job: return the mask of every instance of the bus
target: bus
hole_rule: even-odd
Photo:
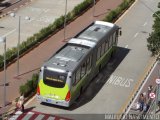
[[[55,53],[44,63],[40,70],[36,97],[37,97],[38,101],[56,105],[66,107],[68,107],[82,94],[83,90],[87,87],[90,82],[99,72],[105,65],[109,60],[114,53],[115,52],[118,40],[118,37],[121,33],[120,27],[112,23],[101,21],[95,21],[85,28],[79,33],[72,38]]]

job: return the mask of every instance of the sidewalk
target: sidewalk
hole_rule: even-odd
[[[30,52],[24,56],[20,59],[20,73],[24,75],[20,75],[18,79],[15,78],[17,65],[18,64],[14,63],[7,68],[7,81],[9,82],[9,86],[5,86],[7,87],[7,101],[11,102],[12,101],[19,96],[19,86],[25,83],[26,83],[27,80],[30,79],[33,73],[37,73],[39,71],[34,69],[40,68],[40,67],[43,63],[45,61],[59,48],[66,43],[62,42],[64,38],[63,33],[64,32],[63,29],[62,29],[54,35],[49,38],[49,39],[38,46]],[[111,10],[116,8],[122,1],[122,0],[116,1],[118,0],[101,0],[97,2],[95,9],[95,16],[97,16],[93,18],[93,8],[90,9],[85,13],[79,17],[74,21],[68,25],[67,24],[66,31],[66,38],[68,38],[68,39],[72,37],[79,32],[89,24],[95,20],[100,20],[106,16],[105,12],[106,13],[108,13],[108,9],[110,9]],[[0,106],[2,106],[3,102],[3,86],[0,86],[0,92],[1,90],[0,97],[1,101],[0,102]],[[4,74],[2,70],[2,72],[0,72],[0,80],[4,80],[3,79]],[[36,70],[34,71],[31,70]],[[25,74],[22,73],[27,73]]]
[[[160,62],[158,61],[157,61],[152,69],[148,75],[148,79],[147,77],[144,83],[145,84],[141,86],[143,87],[139,89],[137,94],[135,100],[132,101],[135,102],[130,105],[133,105],[130,110],[129,113],[129,114],[138,115],[136,116],[146,115],[150,115],[148,114],[154,115],[155,111],[155,104],[154,102],[155,98],[150,98],[148,95],[148,88],[151,84],[153,89],[152,88],[152,91],[150,91],[155,93],[156,83],[156,81],[155,81],[158,77],[159,76],[157,71],[160,69]],[[141,111],[136,109],[136,104],[134,103],[137,103],[140,95],[141,93],[145,94],[146,102],[148,107],[146,113],[145,111]],[[160,114],[159,110],[158,112],[158,107],[156,103],[156,112],[157,110],[156,114]]]

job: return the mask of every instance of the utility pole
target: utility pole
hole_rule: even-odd
[[[6,37],[0,37],[0,42],[3,42],[4,44],[4,81],[3,82],[4,86],[3,84],[4,89],[4,93],[3,98],[4,99],[3,102],[4,102],[3,107],[7,106],[6,105]]]
[[[65,39],[66,33],[66,21],[67,17],[66,19],[67,15],[67,0],[65,2],[65,10],[64,23],[64,42],[66,38]]]

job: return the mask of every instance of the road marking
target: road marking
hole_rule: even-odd
[[[137,33],[133,36],[136,37],[137,37],[139,33]]]
[[[151,62],[150,60],[151,64],[147,64],[149,65],[145,67],[145,71],[144,72],[136,84],[133,90],[128,97],[126,101],[119,110],[118,114],[120,114],[124,113],[126,108],[134,95],[138,89],[140,85],[144,79],[152,65],[154,64],[152,63],[155,62],[155,58],[153,62],[153,59]]]
[[[146,22],[142,25],[145,26],[147,25],[147,22]]]
[[[121,86],[122,87],[129,88],[134,80],[133,79],[121,77],[122,76],[111,75],[111,76],[107,82],[107,84],[112,84],[116,86]]]
[[[32,117],[34,113],[32,112],[28,112],[23,118],[23,120],[28,120]]]
[[[37,19],[36,20],[36,21],[41,22],[47,23],[51,23],[55,20],[52,18],[47,17],[49,16],[45,16],[41,17]]]
[[[15,120],[23,113],[21,111],[17,111],[14,116],[13,115],[10,119],[9,117],[9,120]]]
[[[47,13],[47,12],[51,10],[49,9],[44,9],[46,8],[43,9],[34,7],[30,7],[31,11],[38,12],[42,12]]]
[[[131,104],[127,110],[124,116],[128,114],[129,111],[133,105],[135,103],[136,99],[142,90],[149,78],[151,74],[155,68],[158,63],[157,61],[156,64],[155,64],[147,77],[141,87],[138,91],[138,92],[135,97]]]
[[[7,36],[17,30],[15,29],[13,29],[13,30],[2,36],[2,37],[6,37]]]
[[[128,45],[126,45],[125,48],[128,48]]]

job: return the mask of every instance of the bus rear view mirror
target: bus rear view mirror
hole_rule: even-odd
[[[119,33],[120,37],[122,35],[122,31],[120,29]]]
[[[123,35],[122,34],[121,27],[119,27],[119,36]]]

